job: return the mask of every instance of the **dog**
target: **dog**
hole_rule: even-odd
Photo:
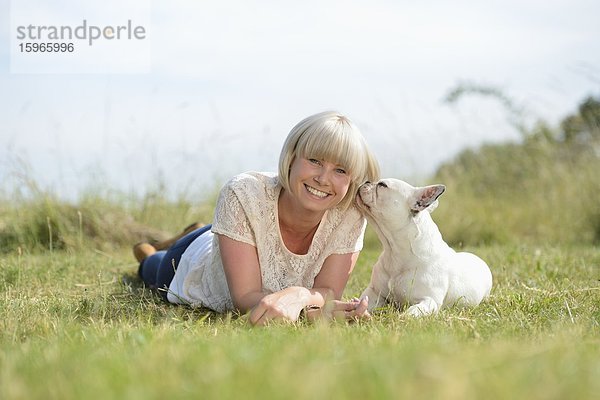
[[[489,267],[482,259],[472,253],[457,252],[447,245],[430,214],[437,207],[438,199],[446,189],[444,185],[433,185],[422,187],[414,187],[403,181],[395,179],[384,179],[374,183],[367,182],[360,187],[357,196],[357,203],[376,232],[383,246],[383,251],[373,268],[370,283],[360,297],[369,296],[369,312],[390,302],[401,308],[409,306],[406,313],[411,316],[418,317],[436,313],[443,307],[455,305],[464,306],[475,306],[488,296],[492,287],[492,275]]]

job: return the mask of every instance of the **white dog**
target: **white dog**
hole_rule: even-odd
[[[407,313],[415,317],[435,313],[445,306],[454,305],[475,306],[489,295],[492,285],[492,276],[489,268],[485,262],[474,254],[463,252],[457,253],[444,242],[438,228],[429,214],[437,205],[437,199],[445,190],[445,185],[434,185],[416,188],[402,181],[394,179],[385,179],[375,183],[367,183],[361,186],[357,198],[357,202],[374,228],[383,246],[383,252],[374,266],[370,283],[361,296],[369,296],[369,310],[381,306],[390,300],[399,307],[409,305]]]

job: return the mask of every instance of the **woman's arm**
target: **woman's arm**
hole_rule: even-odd
[[[240,242],[223,235],[217,234],[223,266],[231,297],[235,307],[242,312],[246,312],[256,305],[266,294],[262,290],[262,284],[258,256],[255,247],[246,243]]]
[[[349,302],[341,301],[341,297],[350,275],[354,268],[358,258],[359,252],[343,254],[331,254],[326,260],[314,283],[315,290],[323,291],[329,289],[333,295],[333,299],[320,309],[311,311],[306,315],[311,319],[322,318],[349,319],[370,318],[368,311],[368,298],[359,300],[355,299]]]
[[[296,321],[304,308],[309,305],[315,305],[328,310],[326,316],[331,317],[345,316],[349,318],[357,318],[366,313],[356,302],[343,302],[339,301],[345,285],[357,259],[358,253],[339,255],[332,255],[327,258],[320,272],[316,277],[313,289],[295,286],[273,293],[267,293],[262,290],[262,282],[257,252],[254,246],[235,240],[223,235],[218,235],[219,245],[225,274],[234,306],[242,312],[250,312],[250,322],[255,325],[263,325],[274,319],[281,319]],[[329,301],[330,307],[323,307]]]
[[[358,259],[359,252],[354,253],[340,254],[333,254],[327,257],[320,271],[315,278],[313,287],[317,288],[330,289],[334,299],[339,300],[341,297],[350,275]]]
[[[235,240],[223,235],[217,235],[225,274],[233,303],[236,308],[244,313],[251,310],[250,321],[253,324],[263,325],[274,319],[285,319],[293,321],[297,320],[300,313],[306,306],[311,304],[324,305],[327,294],[301,287],[291,287],[275,293],[267,293],[262,290],[262,280],[257,252],[254,246]]]

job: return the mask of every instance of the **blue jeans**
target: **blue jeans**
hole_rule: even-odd
[[[167,292],[176,270],[182,255],[190,244],[201,235],[211,229],[211,225],[206,225],[191,232],[181,238],[177,241],[167,250],[158,251],[150,256],[144,259],[140,264],[138,272],[139,275],[147,286],[157,289],[162,298],[167,301]]]

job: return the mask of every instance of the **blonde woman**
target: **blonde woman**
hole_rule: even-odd
[[[327,317],[354,319],[368,317],[368,299],[342,301],[341,296],[362,247],[366,221],[354,204],[358,187],[367,180],[378,181],[379,168],[357,127],[346,117],[336,112],[323,112],[304,119],[291,130],[281,150],[278,174],[249,172],[236,176],[223,187],[218,197],[213,224],[193,230],[178,240],[167,251],[158,251],[147,243],[134,246],[135,257],[141,262],[139,273],[148,286],[161,289],[164,298],[171,303],[206,307],[219,312],[231,310],[248,313],[251,324],[264,325],[273,320],[296,321],[304,310],[312,318]]]

